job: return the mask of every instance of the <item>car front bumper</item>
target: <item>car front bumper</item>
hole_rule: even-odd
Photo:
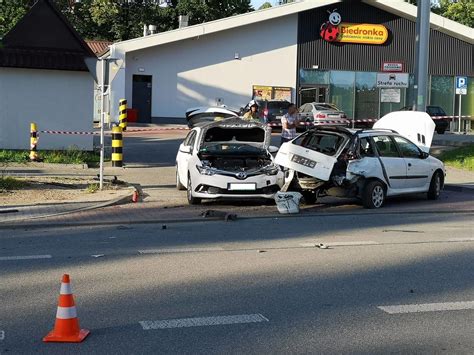
[[[283,172],[279,172],[275,175],[263,175],[252,176],[242,180],[233,177],[217,175],[209,176],[203,175],[196,176],[193,182],[193,197],[202,198],[216,199],[220,198],[237,199],[248,199],[261,198],[272,199],[275,193],[279,191],[284,182],[284,177]],[[252,189],[239,190],[239,187],[246,187],[253,185]]]

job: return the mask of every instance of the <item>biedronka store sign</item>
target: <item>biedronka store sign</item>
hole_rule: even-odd
[[[379,45],[385,43],[388,38],[388,31],[385,26],[378,24],[365,24],[347,23],[341,22],[341,16],[336,12],[334,11],[330,13],[329,20],[322,24],[320,31],[321,37],[328,42],[349,43],[374,44]]]

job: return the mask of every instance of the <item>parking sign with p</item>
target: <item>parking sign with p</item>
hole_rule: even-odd
[[[462,95],[466,95],[467,93],[467,77],[462,76],[464,77],[458,76],[460,77],[456,77],[456,94]]]

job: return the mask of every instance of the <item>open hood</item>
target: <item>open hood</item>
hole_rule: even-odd
[[[207,144],[218,143],[216,142],[224,143],[247,144],[265,149],[269,147],[271,136],[271,128],[262,123],[243,120],[239,118],[232,118],[222,121],[211,123],[203,127],[203,131],[201,138],[200,147]]]
[[[375,123],[373,127],[375,129],[389,129],[397,131],[400,135],[404,136],[416,144],[419,148],[425,152],[429,152],[434,134],[435,124],[431,117],[426,112],[412,111],[395,111],[384,116]]]
[[[196,108],[191,108],[186,111],[186,119],[189,127],[200,126],[206,124],[210,122],[219,121],[230,118],[239,117],[236,113],[223,107],[194,107]]]

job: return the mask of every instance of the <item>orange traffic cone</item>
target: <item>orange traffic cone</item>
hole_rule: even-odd
[[[47,336],[43,338],[43,342],[82,342],[90,332],[89,330],[81,329],[80,328],[70,282],[69,274],[63,274],[59,299],[55,324],[54,328]]]

